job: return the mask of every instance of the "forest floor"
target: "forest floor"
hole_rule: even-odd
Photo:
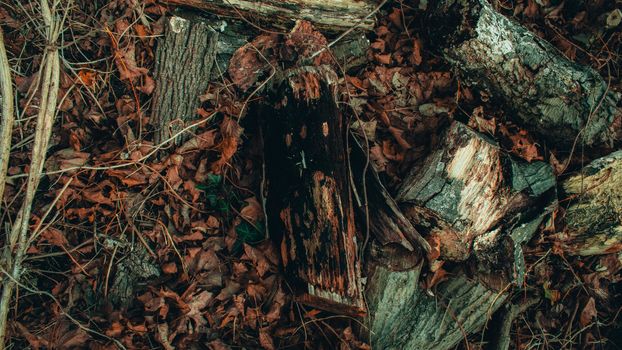
[[[368,340],[355,337],[361,321],[301,305],[292,299],[289,283],[280,272],[280,251],[266,236],[262,198],[262,159],[255,121],[247,116],[248,107],[263,97],[255,89],[271,78],[270,67],[287,56],[287,48],[296,46],[295,37],[258,30],[256,42],[267,60],[257,63],[257,75],[236,75],[235,63],[244,59],[242,51],[234,56],[229,70],[201,96],[200,117],[189,141],[176,149],[168,143],[154,145],[150,121],[155,49],[170,8],[157,1],[105,0],[94,1],[78,0],[67,10],[61,57],[60,104],[44,168],[45,173],[34,200],[32,226],[41,231],[28,248],[23,277],[10,312],[9,335],[14,348],[111,348],[122,345],[128,349],[175,348],[266,348],[369,349]],[[444,60],[428,51],[422,34],[435,29],[423,26],[425,12],[417,1],[390,1],[380,10],[365,64],[339,72],[339,95],[353,132],[364,132],[371,144],[369,156],[389,190],[393,192],[410,168],[437,146],[443,127],[455,118],[497,138],[504,149],[521,159],[549,161],[560,179],[612,149],[591,149],[587,154],[579,144],[572,153],[564,152],[509,121],[502,110],[486,96],[462,84]],[[541,229],[524,250],[527,269],[526,286],[513,292],[516,300],[528,289],[541,297],[515,320],[511,334],[513,347],[519,349],[622,348],[622,288],[618,253],[586,258],[566,256],[551,234],[562,228],[554,226],[563,215],[563,198],[553,223]],[[567,58],[599,71],[613,91],[622,91],[621,70],[622,38],[619,1],[495,0],[497,9],[549,41]],[[6,228],[15,220],[29,168],[39,95],[31,93],[45,47],[34,3],[0,2],[0,19],[17,92],[18,119],[13,134],[7,184],[0,217]],[[450,266],[425,275],[422,281],[431,289],[452,271]],[[457,348],[483,349],[486,331],[467,337]]]

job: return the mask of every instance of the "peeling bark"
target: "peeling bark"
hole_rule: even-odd
[[[298,282],[299,301],[323,309],[338,313],[359,314],[364,312],[361,281],[361,269],[358,247],[360,240],[356,233],[344,140],[345,136],[344,122],[335,102],[333,87],[326,83],[327,79],[311,72],[303,72],[286,80],[273,96],[273,103],[262,107],[259,112],[262,124],[267,185],[266,207],[269,231],[274,239],[280,244],[283,263],[286,273]]]
[[[372,30],[375,23],[374,17],[366,18],[373,11],[377,4],[374,0],[335,0],[331,1],[317,0],[263,0],[259,1],[249,0],[165,0],[167,4],[185,6],[200,9],[218,15],[236,18],[243,18],[260,26],[285,30],[289,30],[297,19],[302,19],[312,22],[315,27],[325,32],[340,32],[348,29],[356,25],[362,30]]]
[[[566,230],[555,237],[562,243],[565,252],[575,255],[597,255],[613,253],[622,251],[622,194],[619,190],[622,186],[622,151],[617,151],[605,157],[595,160],[578,174],[571,176],[562,183],[564,193],[562,198],[570,199],[570,204],[566,208],[565,216]]]
[[[466,0],[450,1],[437,1],[430,13],[429,22],[434,24],[434,31],[430,35],[430,43],[452,64],[456,67],[465,81],[488,91],[492,96],[505,104],[520,123],[557,147],[570,147],[577,137],[587,145],[609,144],[615,136],[610,127],[621,114],[616,105],[620,98],[619,94],[609,90],[608,85],[595,70],[570,61],[557,52],[555,48],[520,25],[496,12],[486,0]]]
[[[151,123],[155,128],[154,142],[158,144],[167,140],[181,130],[196,117],[196,111],[200,106],[199,96],[204,93],[208,86],[210,79],[210,74],[214,60],[218,35],[205,21],[195,16],[185,16],[186,18],[173,16],[167,22],[164,36],[159,43],[157,48],[155,72],[156,84],[152,108]],[[175,138],[175,144],[180,145],[189,138],[189,135],[181,135]]]

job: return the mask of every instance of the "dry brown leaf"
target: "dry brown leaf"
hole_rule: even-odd
[[[247,220],[253,224],[255,224],[263,219],[263,208],[255,196],[248,198],[244,201],[247,203],[242,209],[240,213],[243,218]]]
[[[265,327],[260,329],[259,336],[260,343],[263,348],[269,350],[275,350],[275,346],[272,338],[267,327]]]
[[[149,72],[147,68],[138,67],[135,56],[136,52],[135,43],[130,42],[125,48],[118,50],[115,60],[116,65],[119,72],[119,78],[122,80],[129,80],[131,81]]]
[[[582,327],[584,327],[588,326],[597,315],[597,309],[596,311],[595,301],[593,297],[590,297],[588,301],[585,306],[584,306],[580,316],[580,323]]]

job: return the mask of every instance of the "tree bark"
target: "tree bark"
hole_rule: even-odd
[[[569,204],[562,205],[566,210],[564,218],[566,226],[565,231],[555,236],[562,244],[564,251],[569,254],[587,256],[614,253],[622,251],[622,197],[619,192],[622,185],[622,151],[617,151],[605,157],[596,160],[576,174],[562,182],[564,203],[568,200]]]
[[[597,72],[590,68],[573,63],[558,53],[554,47],[525,28],[496,12],[486,0],[439,1],[430,9],[429,22],[435,30],[430,32],[430,44],[455,66],[465,81],[490,93],[492,97],[502,102],[519,122],[557,147],[570,148],[577,139],[588,145],[610,144],[615,137],[611,129],[612,124],[621,114],[616,105],[620,98],[619,94],[610,90],[608,85]]]
[[[508,297],[507,293],[500,293],[486,287],[482,284],[461,274],[441,283],[435,291],[426,291],[419,287],[421,263],[401,270],[378,264],[368,276],[368,287],[367,292],[370,315],[370,327],[372,347],[378,349],[431,349],[444,350],[452,348],[468,335],[481,329],[495,310],[499,308]],[[408,259],[402,256],[394,255],[394,265],[403,265]]]
[[[285,272],[298,282],[299,301],[323,309],[338,313],[359,314],[364,312],[358,242],[349,182],[344,122],[335,102],[334,86],[327,82],[335,80],[336,76],[328,79],[310,71],[286,79],[276,91],[271,104],[261,107],[259,114],[262,119],[262,127],[267,185],[266,207],[269,232],[281,247],[281,253]]]
[[[218,33],[212,29],[205,21],[196,16],[188,15],[183,17],[175,16],[168,19],[164,36],[159,43],[157,49],[155,71],[156,84],[152,107],[151,124],[156,128],[154,138],[156,145],[166,141],[185,127],[187,123],[194,120],[200,105],[199,96],[205,92],[209,84],[211,71],[216,52]],[[175,138],[175,145],[179,146],[190,137],[186,133]]]
[[[373,16],[369,16],[374,10],[377,4],[374,0],[338,0],[334,1],[314,0],[263,0],[259,1],[249,0],[165,0],[169,4],[190,7],[199,9],[223,16],[236,18],[251,22],[257,26],[266,26],[273,29],[289,30],[298,18],[312,22],[317,29],[330,33],[338,33],[349,29],[354,26],[367,31],[372,30],[375,24]]]

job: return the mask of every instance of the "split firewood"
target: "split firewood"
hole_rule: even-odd
[[[573,175],[562,182],[563,193],[561,206],[566,209],[564,218],[566,227],[564,231],[556,235],[555,239],[560,242],[565,253],[584,256],[614,253],[622,251],[622,196],[620,189],[622,182],[622,151],[618,151],[594,161],[583,169],[577,174]]]
[[[440,260],[464,261],[474,256],[484,270],[499,269],[509,271],[520,285],[524,271],[521,245],[529,240],[547,214],[555,205],[555,180],[552,169],[547,163],[537,161],[530,163],[512,158],[493,141],[458,122],[453,122],[443,137],[444,142],[418,167],[414,168],[400,186],[396,199],[405,208],[405,214],[410,217],[418,231],[427,236],[428,241],[440,242]]]

